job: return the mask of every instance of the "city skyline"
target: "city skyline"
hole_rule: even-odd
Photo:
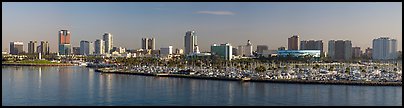
[[[288,43],[287,39],[293,35],[299,35],[301,40],[322,40],[325,47],[327,46],[329,40],[351,40],[353,47],[358,46],[365,50],[368,47],[372,47],[372,40],[381,37],[389,37],[397,40],[397,50],[402,51],[402,7],[401,3],[3,3],[2,35],[2,50],[5,51],[8,47],[9,42],[14,41],[21,41],[25,44],[32,40],[40,41],[44,40],[49,42],[50,52],[57,52],[58,43],[57,39],[57,31],[65,29],[71,31],[71,43],[72,47],[78,47],[81,40],[94,41],[101,38],[104,32],[108,32],[114,35],[114,46],[121,46],[130,49],[137,49],[141,48],[139,40],[144,37],[152,37],[156,38],[156,49],[171,45],[175,48],[184,48],[183,38],[186,31],[194,30],[198,39],[198,46],[201,51],[210,51],[210,46],[215,43],[229,43],[235,46],[244,45],[246,40],[250,40],[253,45],[268,45],[269,49],[276,49],[281,46],[286,47]],[[29,19],[20,19],[25,17],[25,15],[30,15]],[[25,32],[19,32],[23,26]],[[24,45],[24,51],[27,51],[27,45]],[[324,51],[328,51],[328,49],[324,47]]]

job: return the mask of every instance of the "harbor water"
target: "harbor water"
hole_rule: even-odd
[[[172,106],[195,106],[206,105],[211,106],[215,105],[232,106],[238,105],[245,106],[263,105],[288,106],[319,106],[349,105],[370,106],[402,106],[402,86],[365,86],[343,85],[300,84],[271,83],[259,82],[225,81],[215,80],[195,79],[132,75],[116,74],[99,73],[90,68],[75,66],[45,67],[32,66],[2,66],[2,106],[50,106],[48,105],[67,106]]]

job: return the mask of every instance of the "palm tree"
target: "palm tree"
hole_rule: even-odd
[[[319,64],[314,64],[316,65],[312,68],[315,69],[319,69],[320,65],[319,67]]]

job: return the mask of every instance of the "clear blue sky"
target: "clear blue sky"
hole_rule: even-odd
[[[6,3],[2,2],[2,50],[9,49],[9,41],[24,41],[25,52],[27,49],[27,43],[31,40],[50,40],[51,52],[57,51],[57,34],[59,30],[64,29],[70,30],[72,34],[72,46],[79,46],[80,40],[94,41],[101,38],[104,32],[109,32],[113,34],[114,38],[114,46],[120,46],[132,49],[137,49],[141,47],[140,43],[142,37],[156,37],[156,48],[165,47],[172,44],[176,48],[183,48],[184,35],[187,30],[195,30],[198,37],[198,41],[201,51],[209,51],[212,43],[229,43],[235,46],[246,44],[247,40],[251,40],[254,45],[268,45],[270,49],[275,49],[281,46],[287,46],[287,38],[295,34],[300,35],[302,41],[312,39],[324,41],[324,50],[327,51],[327,41],[333,39],[343,39],[352,40],[354,46],[359,46],[363,49],[367,47],[371,47],[372,39],[382,36],[387,36],[398,40],[398,50],[402,50],[402,2],[392,3],[292,3],[287,2],[281,3],[262,3],[258,2],[252,3],[209,3],[205,2],[201,3],[183,3],[179,2],[169,3],[148,3],[142,2],[138,3],[134,2],[124,3],[88,3],[84,2],[72,3],[48,3],[44,2],[36,3]]]

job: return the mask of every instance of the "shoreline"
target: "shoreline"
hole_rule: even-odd
[[[118,74],[127,74],[136,75],[149,76],[166,77],[185,78],[196,79],[215,80],[237,81],[250,82],[262,82],[279,83],[298,84],[315,84],[334,85],[349,85],[368,86],[402,86],[402,82],[379,82],[359,81],[324,81],[306,80],[286,79],[275,79],[277,80],[269,79],[248,79],[236,78],[216,77],[215,77],[196,76],[177,74],[155,74],[149,73],[131,72],[117,71],[111,72],[95,69],[95,72],[105,73]]]
[[[44,64],[30,63],[2,63],[3,66],[75,66],[75,64],[66,64],[68,63],[62,64]]]

